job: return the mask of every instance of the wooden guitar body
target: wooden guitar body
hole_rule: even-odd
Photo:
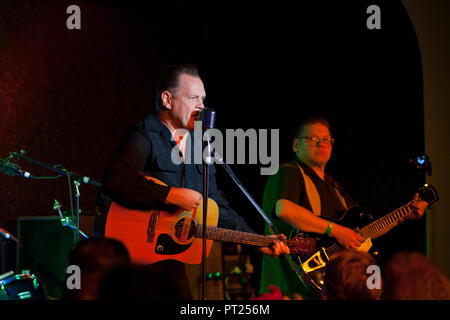
[[[195,225],[202,224],[202,206],[195,210],[194,215],[193,212],[180,210],[172,214],[168,212],[155,210],[144,212],[137,210],[130,210],[119,205],[113,202],[111,205],[105,229],[105,236],[122,241],[127,248],[134,263],[150,264],[163,260],[171,259],[191,264],[196,264],[201,262],[202,249],[202,240],[195,237]],[[208,209],[207,225],[217,226],[218,216],[218,211],[216,203],[209,198]],[[209,254],[213,240],[206,240],[207,255]]]
[[[195,227],[202,224],[203,208],[203,203],[197,208],[191,211],[179,210],[173,213],[156,210],[145,211],[137,210],[131,210],[116,203],[112,202],[109,210],[105,228],[105,237],[113,238],[122,241],[127,248],[134,263],[150,264],[163,260],[171,259],[190,264],[196,264],[201,263],[202,251],[202,238],[195,237],[199,230]],[[218,207],[214,200],[208,198],[208,205],[207,226],[216,226],[218,221]],[[206,240],[207,256],[210,252],[213,240]],[[154,178],[149,178],[158,183],[163,184],[163,183]]]

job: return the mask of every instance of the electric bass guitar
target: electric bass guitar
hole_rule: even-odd
[[[129,252],[131,258],[134,263],[151,264],[159,261],[171,259],[190,264],[200,264],[202,257],[202,234],[203,228],[202,221],[203,203],[192,211],[188,211],[180,209],[175,212],[170,212],[159,210],[140,211],[126,208],[112,201],[108,212],[105,229],[105,237],[112,238],[119,240],[125,245]],[[217,227],[218,217],[218,206],[214,200],[208,198],[208,210],[206,232],[206,256],[210,251],[214,240],[230,242],[264,247],[273,244],[273,237],[226,229]],[[290,248],[291,253],[301,254],[303,250],[312,250],[308,245],[301,242],[298,249],[296,239],[284,241]],[[164,183],[152,177],[145,177],[164,186]]]
[[[314,295],[320,295],[323,288],[326,266],[332,257],[346,249],[341,246],[330,237],[309,233],[305,233],[297,231],[290,239],[296,243],[299,254],[294,253],[290,255],[292,260],[296,265],[296,270],[301,281],[311,292]],[[416,210],[413,204],[415,200],[413,200],[394,211],[374,221],[368,213],[363,209],[359,207],[352,207],[345,211],[339,219],[333,221],[349,228],[362,235],[365,240],[357,250],[367,251],[372,247],[371,239],[374,239],[384,232],[389,231],[398,225],[396,223]],[[425,185],[419,189],[419,198],[424,201],[428,202],[428,207],[438,200],[438,194],[432,185]]]

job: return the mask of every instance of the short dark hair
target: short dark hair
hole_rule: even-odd
[[[165,91],[170,91],[175,94],[179,86],[179,75],[186,74],[195,77],[200,78],[197,66],[193,64],[178,64],[174,65],[169,65],[164,68],[160,74],[156,83],[155,93],[156,97],[155,102],[155,109],[158,114],[164,107],[161,98],[161,94]]]
[[[387,300],[450,300],[450,281],[442,271],[435,265],[434,265],[424,253],[416,251],[400,251],[392,255],[387,261],[384,266],[383,275],[385,282],[382,299]]]
[[[382,291],[381,287],[379,288],[368,289],[367,282],[369,275],[367,272],[367,268],[372,265],[376,265],[376,260],[372,255],[366,252],[362,252],[355,250],[347,250],[333,258],[326,266],[324,281],[324,286],[323,293],[326,298],[330,300],[376,300],[381,298]]]
[[[329,122],[325,117],[321,116],[310,116],[301,122],[298,126],[294,133],[294,139],[298,137],[304,128],[305,126],[315,124],[321,124],[328,128],[329,129],[331,133],[331,127]]]
[[[84,239],[78,242],[74,249],[70,252],[68,260],[70,264],[77,265],[84,270],[88,270],[98,268],[106,268],[117,265],[126,265],[132,262],[127,248],[122,242],[116,239],[108,238],[90,238],[88,239]]]

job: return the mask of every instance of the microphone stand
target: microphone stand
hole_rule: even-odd
[[[71,227],[74,231],[74,247],[79,240],[80,229],[79,228],[79,213],[80,215],[79,202],[80,194],[79,190],[80,182],[93,185],[93,186],[100,187],[101,183],[91,179],[89,177],[81,175],[77,173],[66,170],[62,170],[41,162],[25,156],[25,151],[21,150],[21,153],[11,152],[10,155],[12,157],[18,157],[25,160],[58,173],[61,175],[67,175],[70,181],[70,178],[74,179],[74,183],[76,191],[77,205],[76,211],[77,211],[76,227]],[[71,201],[71,206],[72,220],[74,220],[75,215],[73,211],[72,200]],[[70,195],[72,198],[72,194],[70,190]]]
[[[203,159],[203,205],[202,228],[202,266],[201,271],[202,287],[201,300],[205,300],[206,296],[205,293],[206,289],[206,229],[207,221],[208,199],[208,195],[209,167],[208,159]],[[207,146],[209,152],[210,145],[208,140],[206,143],[206,148]]]
[[[206,234],[207,214],[208,192],[209,165],[213,162],[212,159],[214,158],[221,164],[222,164],[226,171],[244,194],[250,201],[269,226],[269,231],[273,234],[279,234],[277,229],[252,197],[245,189],[230,167],[225,163],[220,155],[211,150],[210,142],[210,138],[206,130],[214,128],[215,115],[215,111],[209,108],[205,108],[201,112],[203,135],[206,135],[206,144],[203,144],[203,150],[207,149],[207,157],[202,156],[203,168],[203,214],[202,237],[202,268],[201,272],[202,284],[202,300],[205,299],[206,275],[205,264],[206,266]]]
[[[206,240],[207,220],[209,185],[208,187],[209,177],[209,166],[212,162],[212,155],[210,142],[210,138],[207,131],[208,129],[212,129],[214,127],[215,117],[215,111],[209,108],[205,108],[201,111],[202,133],[202,151],[206,149],[207,153],[206,156],[204,152],[202,152],[203,176],[203,205],[202,228],[202,256],[201,279],[202,285],[201,296],[201,300],[206,300]],[[204,138],[206,135],[206,139]]]
[[[256,202],[244,187],[232,170],[229,166],[229,165],[224,162],[222,157],[217,153],[213,151],[212,150],[212,155],[216,161],[218,163],[222,165],[225,170],[236,184],[256,209],[268,225],[269,229],[269,231],[273,234],[279,234],[279,231],[277,229]]]
[[[77,230],[77,228],[73,225],[72,220],[68,217],[64,217],[63,213],[62,215],[61,206],[60,204],[56,199],[53,206],[53,210],[57,210],[60,218],[61,223],[63,227],[69,227],[75,231]],[[82,235],[84,238],[88,239],[89,237],[81,230],[78,228],[78,233]]]
[[[9,154],[12,156],[18,157],[22,159],[30,162],[40,166],[51,170],[62,175],[67,175],[67,172],[54,167],[36,160],[35,160],[24,155],[25,153],[22,149],[20,153],[12,152]],[[97,187],[101,187],[101,183],[91,179],[89,177],[73,172],[68,171],[70,177],[76,180],[78,180],[84,183],[92,185]]]
[[[74,183],[76,191],[75,193],[76,199],[76,232],[77,230],[76,234],[75,243],[78,243],[79,239],[79,233],[80,227],[79,229],[80,210],[79,204],[80,202],[80,190],[79,192],[80,182],[76,180],[75,179]]]

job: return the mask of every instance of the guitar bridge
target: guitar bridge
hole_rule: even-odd
[[[148,226],[147,231],[147,242],[151,243],[152,242],[154,241],[155,233],[155,232],[159,219],[160,216],[159,211],[153,211],[153,212],[150,217]]]

